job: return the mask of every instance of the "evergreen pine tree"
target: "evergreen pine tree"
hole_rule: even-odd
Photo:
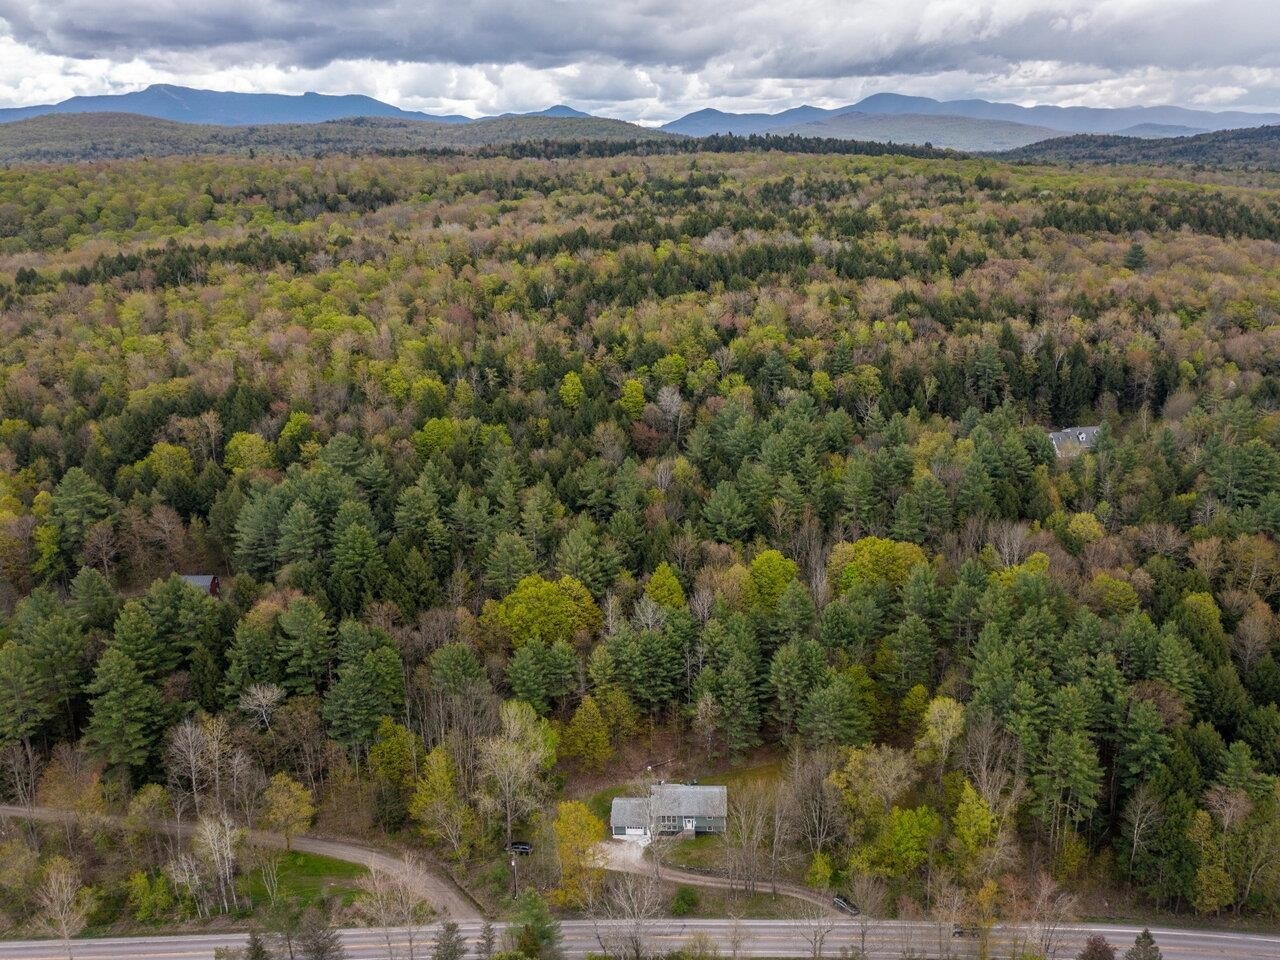
[[[339,534],[334,544],[332,565],[330,572],[330,588],[336,607],[344,613],[359,613],[367,598],[377,595],[386,574],[382,555],[369,528],[362,523],[352,523]]]
[[[318,560],[323,540],[323,532],[319,521],[311,507],[300,498],[291,506],[280,523],[275,558],[280,566],[301,563],[310,563]]]
[[[1147,263],[1147,257],[1145,249],[1141,243],[1135,240],[1131,244],[1126,253],[1124,260],[1124,266],[1128,269],[1134,271],[1138,271],[1144,268]]]
[[[513,532],[505,532],[498,534],[489,550],[485,565],[486,576],[496,593],[504,595],[510,592],[520,580],[536,571],[537,565],[532,552],[523,537]]]
[[[105,629],[112,625],[120,609],[120,601],[107,578],[97,570],[89,567],[82,567],[70,584],[70,607],[85,628],[90,630]]]
[[[319,605],[308,597],[302,597],[293,601],[278,617],[277,624],[280,633],[278,656],[284,670],[284,688],[292,694],[313,694],[327,673],[332,656],[332,632],[328,621]]]
[[[85,737],[89,748],[109,766],[136,769],[142,767],[153,755],[162,720],[162,702],[159,692],[149,684],[128,655],[118,649],[108,648],[100,658],[93,682],[87,689],[92,698],[90,718]]]
[[[772,659],[769,677],[774,696],[774,714],[781,736],[788,740],[795,731],[801,712],[814,689],[821,681],[825,672],[825,661],[821,648],[815,640],[791,641],[778,648]]]
[[[174,646],[162,644],[152,617],[142,602],[136,599],[126,602],[116,620],[111,646],[127,655],[145,679],[154,680],[170,672],[177,664],[177,651]]]

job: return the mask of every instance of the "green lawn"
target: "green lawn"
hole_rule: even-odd
[[[775,784],[781,779],[785,771],[785,759],[779,758],[755,766],[733,769],[699,778],[699,783],[710,785],[725,785],[731,790],[753,785],[768,786]]]
[[[294,851],[284,854],[279,871],[279,896],[286,898],[295,898],[304,903],[313,903],[324,897],[332,897],[347,905],[353,900],[357,892],[359,879],[368,872],[363,866],[323,856]],[[253,871],[244,878],[242,888],[257,904],[269,900],[260,869]]]
[[[789,919],[797,916],[798,901],[764,892],[751,893],[711,888],[694,888],[696,893],[696,903],[683,917],[690,919],[717,919],[734,916],[744,919]],[[668,908],[674,899],[677,887],[671,887],[668,899]]]
[[[705,834],[696,837],[672,842],[666,853],[667,862],[691,869],[722,870],[724,865],[723,846],[723,836],[712,834]]]

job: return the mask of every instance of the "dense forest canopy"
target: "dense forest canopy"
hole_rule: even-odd
[[[552,784],[603,768],[635,738],[679,728],[690,750],[736,761],[762,745],[792,752],[789,781],[810,804],[783,841],[817,887],[875,881],[893,909],[936,908],[955,893],[992,912],[1041,871],[1069,889],[1116,888],[1168,909],[1273,913],[1280,902],[1280,630],[1280,191],[954,159],[722,152],[686,156],[195,159],[0,170],[0,572],[6,616],[0,658],[0,732],[6,793],[25,801],[86,768],[103,802],[121,809],[163,783],[166,802],[198,815],[216,803],[248,823],[279,807],[280,775],[323,804],[350,803],[389,831],[412,825],[457,859],[492,852],[545,810]],[[1103,424],[1094,448],[1058,457],[1046,431],[1076,424]],[[172,575],[221,573],[216,599]],[[535,758],[515,793],[501,764]]]

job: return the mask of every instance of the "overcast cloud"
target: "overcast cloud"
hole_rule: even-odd
[[[480,114],[539,108],[562,101],[593,112],[652,123],[705,106],[771,112],[804,103],[840,106],[877,91],[1096,106],[1170,103],[1203,108],[1280,109],[1280,15],[1276,0],[702,0],[477,0],[312,0],[0,0],[0,106],[53,102],[73,95],[124,92],[157,82],[239,91],[365,93],[410,109]]]

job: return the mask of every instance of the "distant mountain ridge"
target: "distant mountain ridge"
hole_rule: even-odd
[[[771,132],[800,123],[824,122],[848,113],[884,115],[917,115],[962,117],[977,120],[995,120],[1049,129],[1063,134],[1080,133],[1117,133],[1133,127],[1163,126],[1206,131],[1252,127],[1280,123],[1280,113],[1265,114],[1236,111],[1215,112],[1167,106],[1113,108],[1067,107],[1044,105],[1031,107],[976,99],[946,101],[891,93],[879,93],[847,106],[829,109],[805,105],[775,114],[755,113],[735,114],[708,108],[694,112],[662,126],[667,132],[698,136],[720,133],[746,134]]]
[[[708,108],[696,111],[655,129],[623,124],[632,129],[696,137],[763,134],[934,146],[967,151],[992,152],[1023,148],[1042,141],[1082,134],[1152,139],[1179,139],[1205,132],[1280,124],[1280,114],[1202,111],[1170,106],[1115,108],[1028,106],[974,99],[948,101],[880,92],[849,106],[828,109],[805,105],[775,113],[734,113]],[[538,111],[477,118],[410,111],[364,95],[239,93],[205,90],[169,84],[155,84],[127,94],[73,97],[60,103],[0,110],[0,125],[51,115],[123,115],[218,128],[254,127],[380,120],[466,128],[495,121],[535,119],[550,121],[605,120],[561,103]],[[441,142],[440,133],[411,137],[416,142]],[[294,143],[306,139],[299,131],[290,131],[284,139]],[[206,138],[213,142],[228,140],[229,134],[219,133]],[[317,135],[325,142],[333,134]]]
[[[406,110],[364,95],[330,95],[310,92],[298,95],[212,91],[167,84],[154,84],[142,90],[124,94],[74,97],[55,104],[0,109],[0,124],[51,114],[125,113],[165,120],[206,125],[235,126],[286,123],[316,123],[360,117],[370,117],[454,124],[474,123],[476,119],[454,114],[438,115]],[[585,118],[591,115],[559,103],[542,111],[525,114],[509,113],[501,117],[538,116],[557,118]]]
[[[1073,162],[1102,164],[1195,165],[1275,171],[1280,170],[1280,124],[1258,127],[1215,131],[1194,136],[1153,139],[1107,135],[1082,134],[1048,140],[996,154],[1005,160],[1051,163]]]

